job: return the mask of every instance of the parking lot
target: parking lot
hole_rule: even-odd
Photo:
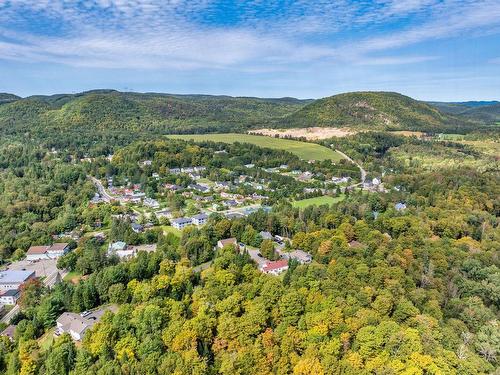
[[[8,265],[5,269],[14,270],[18,270],[35,271],[35,276],[40,278],[49,276],[54,275],[57,270],[56,266],[57,260],[55,259],[49,259],[45,260],[41,260],[34,262],[23,260],[14,262]]]

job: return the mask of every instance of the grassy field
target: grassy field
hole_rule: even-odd
[[[206,134],[184,135],[171,135],[167,137],[178,139],[200,141],[210,141],[228,143],[241,142],[254,144],[258,146],[274,149],[285,150],[290,152],[305,160],[328,160],[338,161],[343,158],[335,151],[323,146],[317,144],[292,140],[245,134],[225,133],[227,134]]]
[[[166,235],[169,233],[171,233],[178,237],[181,237],[182,233],[181,231],[171,226],[163,225],[165,226],[161,226],[161,227],[163,231],[164,235]]]
[[[48,350],[54,341],[54,334],[55,328],[50,328],[44,335],[38,339],[38,344],[40,348],[44,350]]]
[[[76,271],[70,271],[63,279],[64,281],[73,282],[75,283],[79,281],[78,280],[82,275],[82,274]]]
[[[297,201],[294,201],[292,204],[293,206],[299,208],[303,208],[314,205],[318,205],[316,206],[328,204],[329,205],[342,201],[345,197],[344,195],[340,195],[342,196],[335,197],[327,196],[323,196],[305,199]]]

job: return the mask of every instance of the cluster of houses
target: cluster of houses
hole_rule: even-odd
[[[312,255],[302,250],[297,249],[290,252],[284,250],[284,243],[285,239],[279,236],[274,236],[269,232],[260,232],[259,234],[262,239],[275,241],[275,249],[278,254],[280,259],[274,261],[264,258],[258,249],[247,247],[245,244],[237,242],[236,238],[230,238],[219,240],[217,243],[217,248],[221,249],[227,246],[232,246],[241,252],[246,251],[258,266],[259,270],[263,273],[273,275],[275,276],[287,271],[289,267],[289,261],[294,260],[302,264],[308,264],[312,262]]]

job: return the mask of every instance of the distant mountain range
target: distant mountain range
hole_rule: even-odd
[[[301,100],[293,98],[280,98],[276,99],[262,98],[200,95],[182,95],[151,93],[124,93],[112,90],[95,90],[76,94],[63,94],[23,98],[10,94],[0,94],[0,135],[44,136],[47,140],[54,136],[63,137],[69,134],[116,134],[123,133],[132,134],[151,133],[158,134],[242,131],[263,127],[278,128],[319,126],[324,127],[348,127],[358,129],[387,130],[407,130],[441,132],[468,131],[497,122],[500,104],[495,102],[447,103],[425,103],[397,93],[387,92],[356,92],[337,95],[317,100]]]
[[[444,113],[461,116],[461,117],[486,123],[495,123],[500,122],[500,101],[470,101],[468,102],[427,102],[431,105],[437,108]]]

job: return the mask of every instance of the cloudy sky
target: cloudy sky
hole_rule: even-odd
[[[446,100],[500,99],[500,0],[296,0],[237,0],[229,1],[189,0],[0,0],[0,91],[23,95],[75,92],[97,88],[113,88],[118,90],[241,95],[247,96],[316,98],[348,91],[371,90],[397,91],[419,99]]]

